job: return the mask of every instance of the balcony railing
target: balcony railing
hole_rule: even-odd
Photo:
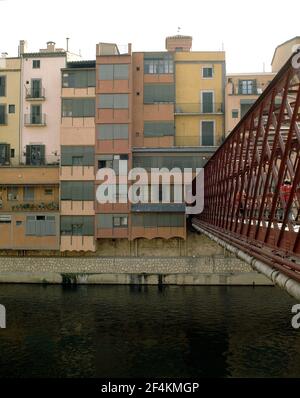
[[[175,114],[223,114],[224,112],[224,104],[222,103],[179,103],[175,105]]]
[[[46,114],[35,115],[33,114],[25,114],[24,117],[24,122],[25,126],[46,126]]]
[[[18,200],[6,202],[4,204],[0,199],[0,211],[11,212],[36,212],[34,211],[40,212],[44,212],[59,211],[59,203],[54,201],[50,202],[34,201],[23,201],[25,200],[20,201]]]
[[[43,87],[37,88],[33,87],[30,87],[26,88],[26,99],[29,100],[41,100],[45,99],[45,90]]]
[[[203,137],[201,138],[200,134],[198,135],[191,136],[183,135],[179,135],[179,134],[174,137],[175,141],[175,147],[211,147],[213,148],[218,146],[222,144],[224,140],[224,135],[221,133],[215,133],[213,136],[209,137]]]
[[[5,114],[1,113],[0,116],[0,125],[7,125],[7,114]]]

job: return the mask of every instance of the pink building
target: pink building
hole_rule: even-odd
[[[66,67],[66,63],[68,59],[80,58],[71,54],[62,49],[55,49],[55,42],[47,42],[47,49],[42,49],[35,53],[27,51],[27,43],[21,40],[19,49],[22,60],[21,93],[21,97],[23,112],[21,124],[21,139],[20,145],[21,163],[28,165],[41,165],[39,164],[52,165],[59,164],[60,156],[60,126],[61,104],[61,69]]]

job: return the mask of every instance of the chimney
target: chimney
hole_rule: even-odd
[[[48,41],[47,44],[47,52],[55,52],[55,45],[56,43],[52,41]]]
[[[18,55],[21,56],[25,53],[27,53],[27,41],[25,40],[20,40],[19,42]]]

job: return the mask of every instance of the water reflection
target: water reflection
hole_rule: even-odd
[[[148,377],[152,376],[169,377],[213,377],[300,377],[300,332],[291,328],[291,308],[295,301],[279,289],[268,287],[169,287],[161,289],[154,287],[135,288],[128,286],[84,286],[66,289],[59,286],[40,286],[0,285],[0,303],[5,305],[7,310],[7,330],[0,330],[0,377]]]

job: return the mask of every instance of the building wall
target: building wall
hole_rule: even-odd
[[[241,119],[241,104],[248,102],[250,107],[257,99],[264,90],[273,79],[276,73],[258,73],[254,74],[250,73],[248,74],[244,73],[242,74],[233,74],[227,75],[226,80],[226,98],[225,102],[226,112],[226,120],[225,131],[227,136],[231,132]],[[256,81],[256,88],[255,93],[246,95],[239,94],[239,82],[243,80],[249,80]],[[233,110],[238,110],[238,117],[233,117]]]
[[[18,164],[19,157],[20,137],[20,89],[21,67],[21,60],[18,58],[0,58],[0,76],[6,76],[6,97],[0,97],[0,105],[2,104],[6,105],[7,125],[1,125],[0,128],[1,133],[0,138],[0,143],[10,144],[10,149],[14,149],[15,154],[13,159],[11,157],[11,164]],[[15,105],[15,113],[8,113],[8,105]]]
[[[61,210],[61,228],[65,219],[72,218],[74,224],[82,222],[82,217],[88,217],[94,221],[95,215],[95,205],[94,196],[88,200],[78,199],[67,199],[63,197],[64,185],[67,184],[70,186],[78,184],[92,184],[94,187],[95,175],[94,153],[95,139],[95,117],[78,117],[72,114],[68,118],[61,112],[60,140],[61,148],[61,163],[60,172],[61,194],[60,206]],[[95,99],[95,87],[73,87],[63,88],[63,76],[70,73],[95,73],[95,68],[84,68],[82,64],[78,63],[78,67],[69,68],[62,71],[60,83],[62,86],[61,92],[62,100],[67,99],[75,99],[82,100]],[[67,233],[61,229],[60,246],[60,251],[65,252],[71,251],[78,252],[95,251],[95,240],[94,236],[87,236],[83,231],[77,236],[73,235],[73,231]],[[75,155],[75,149],[78,156],[85,156],[85,149],[92,150],[92,160],[82,165],[73,165],[72,162],[66,162],[65,155],[65,149],[72,148],[72,155]]]
[[[23,155],[26,149],[26,145],[35,144],[42,144],[46,146],[45,151],[47,163],[54,163],[59,161],[60,147],[60,126],[61,104],[61,68],[64,68],[66,63],[66,56],[44,56],[28,54],[24,54],[22,61],[22,100],[23,104],[22,131],[22,141],[21,146]],[[30,115],[31,105],[38,105],[42,104],[42,114],[46,114],[46,125],[41,127],[39,126],[25,126],[24,121],[24,114]],[[42,86],[45,90],[45,100],[41,101],[29,101],[26,97],[26,88],[31,85],[31,79],[42,79]],[[40,60],[40,68],[34,70],[32,63],[33,60]],[[25,162],[25,156],[21,159]]]
[[[101,53],[98,46],[96,61],[96,129],[99,128],[105,124],[115,125],[122,124],[128,125],[128,139],[115,139],[99,140],[97,129],[96,131],[95,144],[95,157],[96,173],[98,170],[98,161],[111,157],[123,155],[128,156],[127,168],[129,171],[132,167],[132,156],[133,116],[134,112],[133,105],[133,99],[135,94],[133,92],[133,78],[134,74],[132,61],[131,47],[129,43],[125,54],[116,54],[109,52]],[[95,233],[96,239],[100,240],[109,238],[122,239],[130,239],[130,227],[131,223],[130,210],[130,203],[122,204],[100,204],[95,201],[95,209],[96,213],[95,224]],[[108,94],[128,94],[128,107],[123,109],[103,108],[99,99],[100,95],[105,95]],[[114,75],[112,79],[102,79],[100,73],[101,67],[107,65],[128,65],[128,74],[127,78],[117,79]],[[113,217],[121,217],[127,217],[127,226],[118,227],[110,225],[106,225],[105,220],[110,219],[112,224]],[[118,181],[127,184],[127,173],[125,177],[121,172],[117,177]],[[95,187],[96,191],[101,181],[96,181]]]
[[[1,213],[0,216],[0,233],[1,237],[0,242],[0,249],[22,250],[57,250],[59,247],[59,213],[51,212],[39,212],[41,213],[21,212],[18,213],[15,212],[11,213],[6,213],[5,216],[11,216],[11,222],[4,223],[1,219]],[[54,217],[55,219],[55,235],[47,236],[31,236],[26,234],[26,219],[31,216]]]
[[[176,91],[176,102],[175,115],[176,131],[175,144],[181,146],[200,146],[201,128],[201,121],[206,120],[215,121],[215,146],[220,145],[224,132],[224,105],[225,75],[225,52],[176,52],[175,57],[176,73],[175,77]],[[213,91],[213,96],[214,108],[212,113],[203,113],[202,102],[202,92]],[[204,78],[202,72],[204,67],[213,67],[213,78]]]

